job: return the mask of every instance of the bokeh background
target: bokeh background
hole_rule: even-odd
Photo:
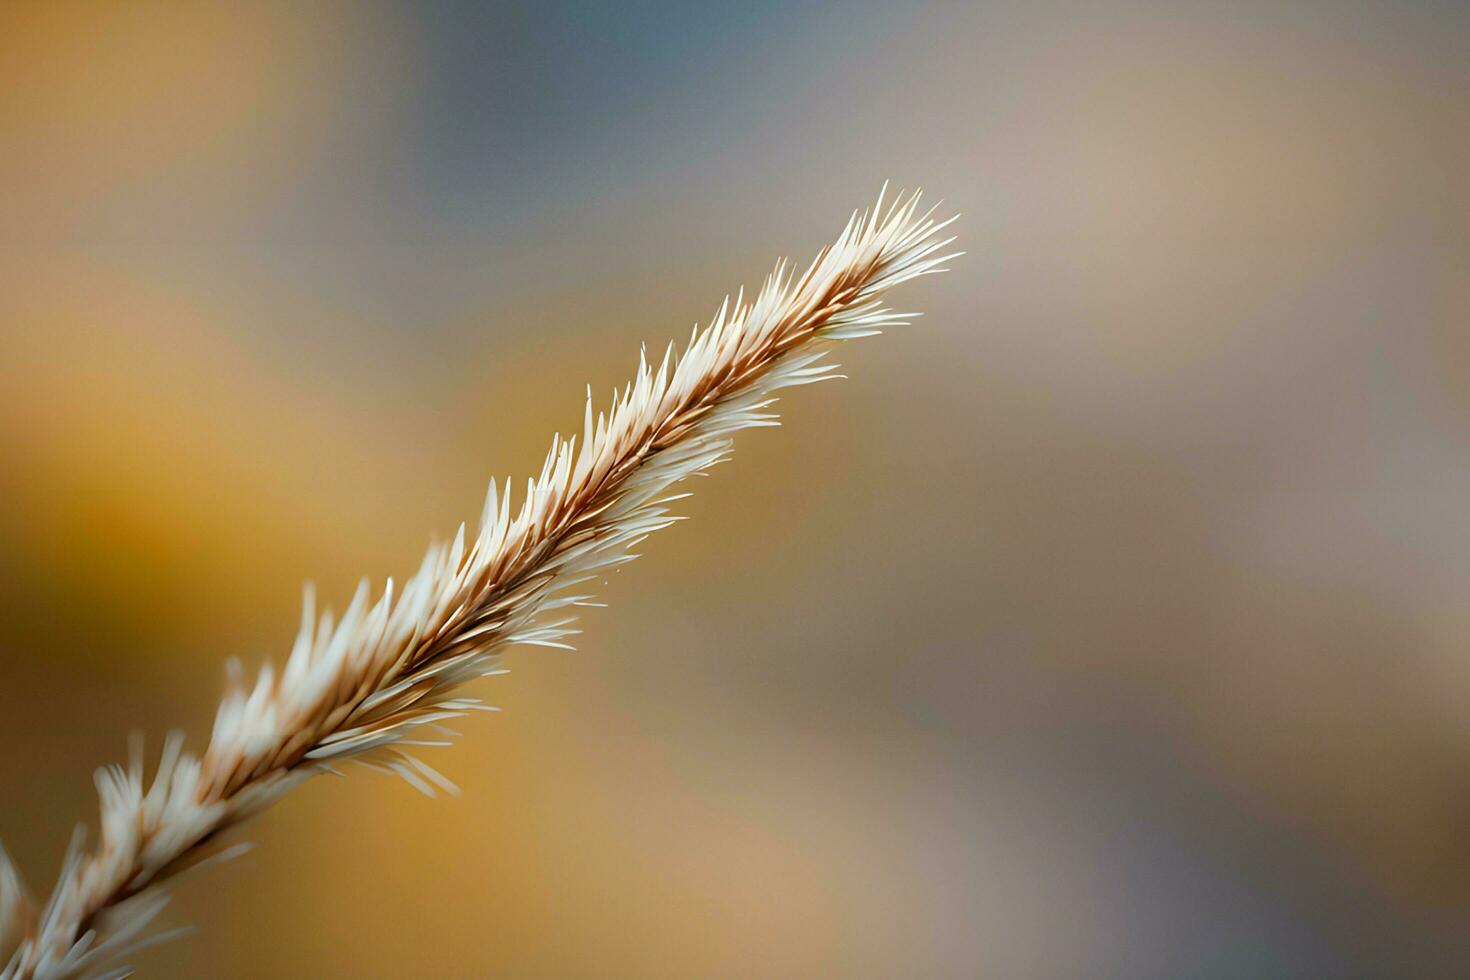
[[[305,578],[341,606],[359,577],[411,572],[424,545],[474,515],[489,475],[531,472],[555,429],[578,426],[585,383],[607,392],[649,345],[676,338],[784,253],[805,258],[887,179],[944,197],[970,250],[950,275],[905,287],[900,304],[929,311],[919,327],[843,351],[851,381],[787,398],[787,428],[750,435],[647,556],[615,578],[577,653],[527,650],[478,692],[506,708],[430,758],[466,788],[463,799],[431,801],[374,774],[311,785],[252,828],[258,851],[183,888],[170,915],[198,933],[137,957],[143,975],[190,977],[1438,977],[1470,974],[1470,6],[1449,3],[64,4],[0,5],[0,835],[38,890],[47,887],[76,820],[95,819],[91,768],[123,757],[128,730],[206,732],[226,660],[283,656]]]

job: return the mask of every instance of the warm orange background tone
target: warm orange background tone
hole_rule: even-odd
[[[965,214],[956,272],[905,288],[897,302],[929,313],[916,329],[842,352],[852,380],[787,398],[788,428],[751,435],[688,505],[696,520],[661,535],[612,584],[577,653],[525,650],[479,692],[507,710],[466,724],[463,746],[430,756],[466,793],[436,802],[375,774],[314,784],[251,829],[260,850],[183,888],[170,916],[198,933],[137,958],[145,977],[1219,977],[1470,975],[1470,8],[1455,3],[761,5],[9,4],[0,5],[0,834],[36,887],[48,884],[75,821],[95,818],[90,769],[123,757],[127,730],[206,732],[225,659],[283,655],[307,577],[341,605],[360,574],[404,576],[428,541],[474,514],[489,476],[530,473],[555,428],[578,425],[584,383],[606,392],[650,346],[680,335],[784,252],[806,258],[884,178],[929,188]]]

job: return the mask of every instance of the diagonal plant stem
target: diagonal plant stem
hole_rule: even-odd
[[[328,612],[317,615],[311,586],[307,586],[301,628],[282,670],[265,664],[251,685],[234,662],[208,746],[200,757],[185,751],[180,733],[167,737],[153,779],[145,784],[142,745],[135,743],[128,766],[107,766],[96,772],[101,814],[100,843],[88,853],[78,832],[48,903],[37,915],[7,860],[0,850],[0,957],[15,947],[0,980],[52,980],[97,974],[137,945],[181,871],[237,853],[218,844],[221,835],[309,779],[346,761],[399,776],[428,794],[455,787],[410,750],[443,743],[439,722],[488,708],[459,690],[469,679],[502,672],[499,655],[512,644],[567,647],[573,607],[597,604],[579,588],[610,568],[632,560],[639,541],[679,519],[668,511],[675,485],[727,459],[736,430],[779,424],[770,409],[781,389],[839,377],[825,356],[835,342],[874,334],[914,316],[884,307],[882,293],[905,280],[943,270],[946,224],[918,211],[918,194],[884,207],[882,194],[872,211],[853,215],[843,232],[799,277],[781,261],[752,302],[726,299],[708,328],[696,328],[680,356],[669,345],[657,367],[642,355],[635,378],[595,417],[589,390],[581,441],[555,436],[539,478],[530,480],[518,506],[491,480],[478,533],[430,548],[418,572],[397,592],[391,578],[375,602],[364,580],[339,622]]]

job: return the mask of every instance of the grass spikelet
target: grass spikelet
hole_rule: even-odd
[[[569,647],[575,607],[596,604],[588,585],[609,569],[633,560],[638,543],[679,519],[669,507],[684,495],[675,486],[728,458],[736,431],[778,424],[772,406],[781,390],[840,377],[825,355],[837,343],[905,324],[910,316],[882,305],[886,289],[940,270],[949,258],[943,223],[918,210],[918,194],[884,206],[882,194],[873,210],[856,215],[800,276],[783,260],[752,300],[726,298],[708,327],[695,329],[681,354],[671,344],[655,362],[642,355],[633,379],[599,412],[588,394],[580,436],[554,438],[541,471],[516,501],[509,485],[491,481],[478,529],[429,548],[417,572],[398,588],[390,578],[377,594],[364,580],[340,618],[317,610],[313,589],[306,588],[300,628],[283,666],[264,665],[251,681],[233,664],[207,747],[198,756],[185,749],[182,735],[169,735],[150,779],[138,744],[127,766],[107,766],[96,773],[100,810],[99,841],[87,851],[78,832],[47,904],[35,915],[15,872],[0,851],[0,958],[0,980],[47,980],[102,975],[142,941],[182,871],[232,856],[238,849],[221,846],[221,835],[318,774],[339,774],[347,761],[396,776],[428,795],[459,790],[418,755],[452,738],[444,723],[488,708],[462,692],[467,681],[503,672],[501,656],[513,646]]]

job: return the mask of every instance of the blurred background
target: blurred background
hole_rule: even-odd
[[[576,653],[524,650],[477,693],[505,708],[429,759],[465,787],[463,799],[432,801],[372,773],[311,785],[251,828],[258,851],[183,888],[170,915],[198,932],[136,958],[144,977],[1446,977],[1470,972],[1470,6],[1445,3],[1154,3],[777,4],[3,4],[0,25],[0,835],[38,891],[48,887],[75,821],[96,818],[91,768],[124,757],[128,730],[207,732],[226,657],[282,658],[308,577],[340,608],[361,574],[405,576],[429,541],[475,515],[490,475],[531,473],[554,431],[579,427],[583,386],[605,392],[631,372],[638,346],[676,339],[785,253],[805,261],[884,180],[926,188],[964,215],[955,272],[906,287],[897,304],[928,312],[917,327],[842,351],[852,381],[790,395],[785,429],[751,434],[640,561],[616,577]]]

